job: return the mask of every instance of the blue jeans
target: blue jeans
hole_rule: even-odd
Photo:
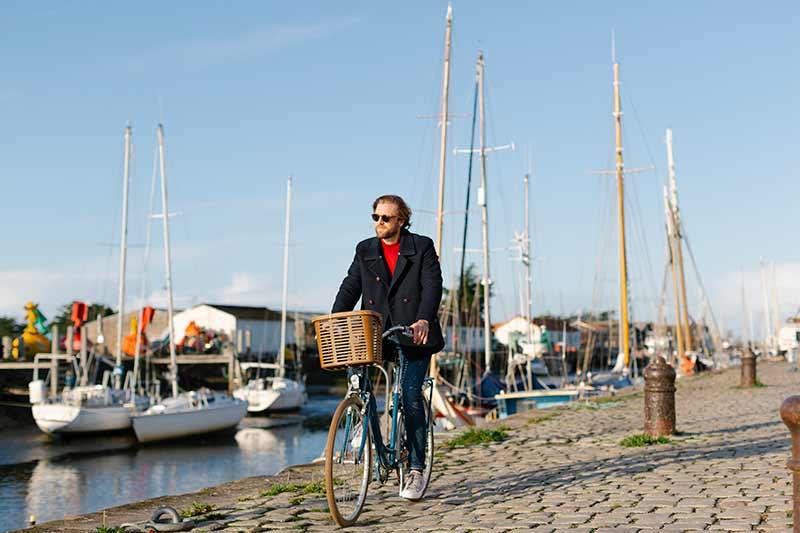
[[[432,355],[415,354],[405,357],[405,368],[403,372],[402,395],[403,401],[405,430],[409,451],[411,469],[423,470],[425,466],[425,454],[427,423],[427,415],[423,400],[422,385],[428,374],[428,367]]]
[[[425,454],[427,423],[427,415],[423,400],[422,385],[428,374],[428,367],[432,355],[418,353],[414,350],[404,348],[405,358],[405,367],[403,371],[401,390],[404,413],[404,425],[409,455],[410,469],[423,470],[425,466]],[[373,435],[380,435],[380,428],[374,394],[370,394],[370,409],[373,414],[370,420],[370,425]],[[380,457],[385,454],[385,448],[379,439],[375,439],[376,449]]]

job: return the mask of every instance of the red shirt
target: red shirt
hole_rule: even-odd
[[[396,264],[399,254],[400,243],[399,239],[395,244],[387,244],[381,239],[381,244],[385,260],[391,274],[393,276],[395,269]]]

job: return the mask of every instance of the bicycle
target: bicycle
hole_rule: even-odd
[[[406,360],[398,335],[414,336],[407,326],[395,326],[382,333],[379,339],[388,339],[396,348],[398,359],[392,371],[393,378],[390,383],[388,372],[380,365],[373,362],[362,364],[348,363],[348,392],[335,411],[329,430],[325,451],[325,481],[326,495],[330,512],[335,522],[342,527],[354,524],[364,506],[372,474],[372,455],[375,451],[375,479],[383,484],[387,481],[392,470],[397,471],[401,492],[409,469],[409,457],[404,428],[402,397],[400,389]],[[433,378],[426,378],[423,383],[423,398],[427,421],[425,468],[423,472],[423,496],[428,487],[432,471],[434,442],[431,402],[433,386]],[[379,369],[386,378],[388,402],[385,411],[389,416],[389,439],[384,443],[368,369],[372,366]],[[383,447],[373,446],[373,442],[381,442]],[[391,397],[388,392],[391,383]]]

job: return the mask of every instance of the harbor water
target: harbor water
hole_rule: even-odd
[[[326,421],[341,397],[313,397],[299,414],[272,418],[245,418],[236,429],[225,433],[179,441],[143,446],[137,444],[132,434],[123,434],[54,440],[41,433],[33,424],[0,432],[0,532],[26,527],[30,516],[34,515],[38,523],[58,519],[64,516],[91,512],[105,508],[164,495],[185,493],[244,477],[274,474],[290,465],[310,462],[322,454],[327,434]]]

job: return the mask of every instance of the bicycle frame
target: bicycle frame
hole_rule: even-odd
[[[371,431],[376,451],[376,460],[379,466],[385,469],[395,469],[399,468],[400,450],[396,448],[400,414],[401,394],[400,385],[403,379],[403,371],[405,367],[405,355],[399,343],[393,341],[397,349],[398,361],[393,370],[393,378],[391,395],[390,432],[388,444],[384,441],[379,422],[374,424],[373,419],[377,421],[377,409],[372,402],[374,395],[368,373],[368,367],[353,368],[349,370],[348,375],[349,387],[347,396],[358,395],[362,402],[363,407],[361,415]],[[423,381],[423,386],[430,389],[428,400],[428,411],[426,415],[429,421],[432,414],[432,403],[433,379],[429,377]],[[367,432],[362,430],[361,439],[357,455],[358,462],[362,459],[367,441]],[[348,418],[345,427],[345,435],[350,435],[350,419]],[[371,365],[380,369],[386,377],[388,382],[388,373],[380,365]],[[379,441],[383,446],[376,445]]]

